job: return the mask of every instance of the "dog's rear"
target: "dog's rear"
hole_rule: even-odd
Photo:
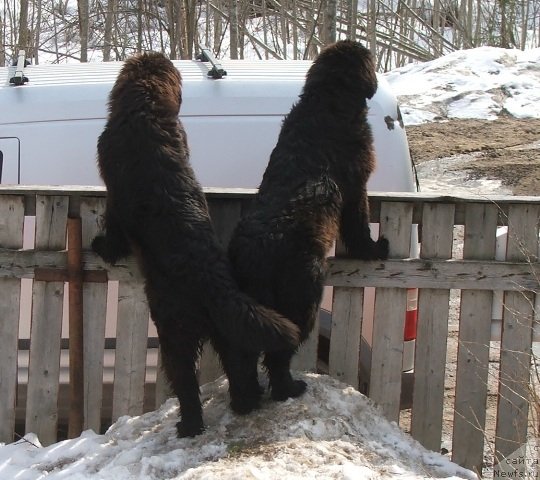
[[[313,327],[322,293],[325,270],[325,258],[339,231],[350,255],[358,258],[369,259],[385,258],[388,253],[388,242],[383,238],[373,242],[370,235],[366,183],[375,166],[375,158],[372,133],[367,120],[367,99],[376,94],[377,82],[373,61],[369,51],[355,42],[341,41],[326,48],[318,57],[310,69],[299,101],[284,120],[277,144],[273,151],[262,181],[252,212],[240,222],[230,243],[229,251],[238,282],[250,295],[289,318],[300,327],[302,338],[306,338]],[[273,397],[279,400],[300,395],[306,389],[302,382],[293,380],[289,368],[294,349],[266,353],[264,363],[268,370]]]
[[[109,119],[98,143],[98,160],[101,174],[107,186],[106,236],[95,237],[93,249],[111,263],[133,250],[141,266],[146,282],[146,291],[152,316],[157,328],[167,377],[180,401],[182,420],[178,425],[178,435],[189,436],[201,433],[203,426],[195,368],[195,363],[203,341],[209,337],[222,348],[219,353],[240,348],[250,350],[290,348],[298,343],[298,328],[277,313],[254,302],[240,291],[232,278],[229,263],[213,232],[204,195],[190,165],[186,136],[178,117],[181,100],[181,77],[174,65],[161,54],[144,54],[127,61],[111,93]],[[225,357],[223,363],[228,374],[233,377],[236,370],[229,368]]]

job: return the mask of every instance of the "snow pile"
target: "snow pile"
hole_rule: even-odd
[[[308,392],[301,398],[281,403],[264,400],[261,410],[244,417],[234,415],[228,405],[227,381],[222,378],[203,387],[204,415],[207,428],[204,434],[192,439],[177,439],[175,427],[179,407],[175,399],[168,400],[159,410],[137,417],[122,417],[102,436],[87,430],[79,438],[63,441],[43,449],[34,435],[26,435],[26,440],[0,447],[0,478],[21,480],[94,479],[106,480],[225,479],[365,479],[474,478],[475,474],[452,463],[445,457],[426,450],[392,423],[388,422],[363,395],[327,376],[308,374],[300,376],[308,383]]]
[[[432,61],[418,64],[414,63],[387,73],[385,76],[398,98],[406,126],[437,120],[467,118],[494,120],[502,113],[507,113],[517,118],[540,118],[540,111],[538,107],[540,100],[540,48],[527,50],[506,49],[491,47],[480,47],[475,49],[456,51]]]

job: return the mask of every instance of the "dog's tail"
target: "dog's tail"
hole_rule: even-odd
[[[291,321],[275,311],[260,304],[247,295],[240,291],[232,279],[221,277],[224,282],[214,292],[206,291],[208,300],[207,306],[211,318],[217,331],[233,344],[245,350],[254,352],[278,350],[296,348],[300,342],[300,332],[298,327]]]

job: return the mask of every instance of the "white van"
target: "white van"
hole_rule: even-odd
[[[36,185],[101,185],[96,163],[96,143],[106,121],[108,95],[122,66],[122,62],[34,66],[0,68],[0,134],[0,183]],[[183,98],[181,118],[187,132],[193,167],[203,187],[258,187],[280,129],[282,120],[298,97],[311,62],[307,61],[223,61],[221,65],[227,74],[221,80],[208,77],[211,64],[198,61],[174,61],[183,78]],[[369,104],[369,121],[373,130],[378,166],[367,187],[373,191],[416,192],[416,184],[405,132],[396,100],[383,77],[379,76],[379,89]],[[409,311],[403,313],[407,320],[404,362],[404,371],[413,367],[416,314],[416,290],[409,291]],[[373,292],[365,294],[367,304],[364,320],[365,343],[371,345],[371,328]],[[328,336],[330,325],[328,310],[330,303],[326,299],[321,318],[321,334]],[[414,237],[412,255],[417,255],[417,243]],[[21,332],[29,332],[29,326],[22,325]]]

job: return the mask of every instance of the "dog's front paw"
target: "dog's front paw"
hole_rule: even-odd
[[[117,261],[116,256],[112,254],[109,247],[106,235],[97,235],[93,240],[91,246],[92,250],[102,258],[106,262],[112,265]]]
[[[350,248],[348,250],[348,254],[350,257],[362,260],[385,260],[388,258],[389,250],[389,243],[386,238],[381,236],[377,241],[373,241],[370,237],[369,242],[361,244],[360,247]]]
[[[375,243],[375,255],[376,255],[375,259],[385,260],[388,258],[389,252],[389,240],[382,236]]]

